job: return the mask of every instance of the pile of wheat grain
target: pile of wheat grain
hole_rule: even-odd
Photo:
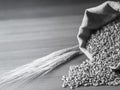
[[[71,65],[68,73],[69,74],[62,77],[63,83],[63,87],[65,87],[69,86],[71,89],[83,86],[102,86],[106,85],[113,86],[120,85],[120,74],[116,72],[112,69],[109,67],[117,67],[120,62],[120,17],[117,17],[117,18],[101,28],[91,36],[87,43],[87,50],[92,54],[93,60],[91,61],[87,60],[83,61],[83,63],[79,65],[72,66]]]

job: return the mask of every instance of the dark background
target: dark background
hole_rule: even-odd
[[[73,15],[83,13],[85,9],[91,7],[90,3],[91,4],[95,4],[96,5],[100,4],[105,1],[107,0],[0,0],[0,20],[10,19],[23,18],[36,18],[41,17],[56,16],[69,15]],[[86,4],[87,2],[87,6]]]

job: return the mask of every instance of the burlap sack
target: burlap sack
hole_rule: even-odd
[[[120,15],[120,4],[119,2],[111,1],[107,1],[98,6],[91,8],[85,10],[84,16],[82,22],[80,26],[78,35],[77,36],[79,44],[79,47],[82,52],[91,60],[92,60],[92,55],[87,51],[86,47],[87,39],[88,41],[92,33],[98,30],[98,28],[99,28],[106,24],[114,19],[118,16]]]

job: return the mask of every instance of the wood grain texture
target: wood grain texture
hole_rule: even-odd
[[[0,52],[0,66],[3,71],[3,68],[7,70],[12,69],[16,67],[24,64],[34,60],[50,53],[57,50],[67,47],[77,44],[77,40],[76,37],[80,21],[78,18],[80,17],[78,16],[71,16],[67,17],[63,17],[49,18],[39,19],[41,18],[35,19],[17,20],[1,21],[0,24]]]

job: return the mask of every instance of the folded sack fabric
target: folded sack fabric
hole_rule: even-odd
[[[90,37],[92,34],[92,33],[96,32],[99,28],[108,23],[114,19],[118,16],[120,15],[120,3],[118,2],[111,1],[107,1],[100,5],[92,8],[86,9],[84,15],[82,22],[80,26],[79,31],[77,38],[78,38],[79,46],[80,50],[90,59],[92,59],[92,57],[90,53],[86,50],[86,45],[87,41]]]
[[[88,53],[87,53],[83,50],[84,53],[88,55],[89,52],[93,60],[85,60],[81,63],[77,65],[74,65],[70,66],[70,68],[68,72],[68,75],[63,76],[62,81],[63,79],[63,85],[61,86],[65,87],[69,86],[71,89],[83,86],[116,86],[120,85],[120,24],[119,7],[119,3],[113,2],[106,2],[101,5],[100,6],[88,9],[85,11],[85,15],[83,19],[82,25],[80,27],[80,31],[78,39],[80,40],[81,38],[83,41],[83,42],[79,41],[80,45],[80,48],[85,48]],[[84,42],[86,45],[81,46],[81,44]],[[116,4],[116,6],[113,5]]]

